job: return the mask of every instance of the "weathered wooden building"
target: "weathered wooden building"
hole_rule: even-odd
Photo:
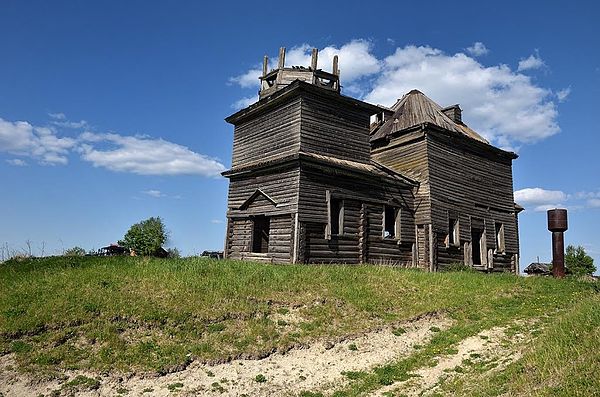
[[[434,271],[452,263],[461,262],[481,270],[517,271],[518,267],[518,210],[513,201],[512,162],[518,156],[493,146],[462,122],[460,106],[441,107],[416,89],[408,93],[391,108],[386,108],[341,95],[338,65],[335,57],[332,74],[317,68],[317,51],[313,50],[311,67],[285,67],[285,49],[280,49],[278,68],[268,72],[265,56],[258,102],[228,117],[226,121],[234,125],[232,168],[222,174],[230,179],[225,248],[225,256],[232,258],[287,263],[380,263],[419,267]]]

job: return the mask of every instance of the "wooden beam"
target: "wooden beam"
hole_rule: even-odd
[[[317,48],[313,48],[312,50],[311,63],[311,69],[314,70],[312,71],[317,70],[317,66],[318,62],[317,63],[318,57],[318,50]]]
[[[338,60],[338,56],[336,54],[333,58],[333,66],[332,73],[337,76],[339,76]]]
[[[263,59],[263,65],[262,76],[263,78],[267,75],[268,71],[268,57],[266,54]]]
[[[279,51],[278,65],[278,69],[283,69],[285,65],[285,57],[286,49],[285,47],[281,47]]]

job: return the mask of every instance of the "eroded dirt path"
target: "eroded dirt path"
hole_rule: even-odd
[[[132,396],[167,396],[176,394],[180,396],[212,395],[227,396],[295,396],[304,390],[327,392],[346,384],[347,378],[342,372],[355,371],[366,371],[375,366],[408,356],[414,352],[414,346],[426,344],[433,334],[431,327],[444,329],[450,326],[450,320],[438,315],[431,315],[400,325],[404,333],[398,332],[399,327],[382,329],[336,343],[318,343],[306,349],[295,349],[283,354],[274,354],[262,360],[234,360],[228,363],[210,366],[194,362],[185,370],[159,377],[144,378],[137,376],[121,378],[114,375],[104,376],[81,372],[67,372],[64,380],[36,384],[14,372],[14,359],[9,355],[0,357],[0,392],[7,396],[23,396],[54,395],[105,396],[125,395]],[[100,382],[90,389],[87,385],[79,386],[68,386],[78,375],[96,379]]]
[[[411,373],[412,377],[408,380],[383,387],[370,395],[371,397],[412,396],[427,396],[439,393],[444,384],[457,378],[465,376],[475,368],[484,369],[488,373],[501,370],[521,357],[523,345],[528,336],[523,333],[513,331],[508,327],[497,327],[483,331],[477,335],[465,339],[458,344],[455,353],[436,358],[434,366],[421,368]],[[515,325],[522,325],[520,322]]]

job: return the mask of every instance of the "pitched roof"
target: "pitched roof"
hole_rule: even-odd
[[[391,110],[395,113],[384,122],[382,126],[373,133],[370,139],[372,141],[384,138],[391,134],[401,131],[426,123],[432,124],[452,132],[455,132],[484,143],[489,144],[489,142],[462,122],[456,122],[449,117],[442,111],[442,107],[418,90],[413,90],[406,94],[392,106]]]

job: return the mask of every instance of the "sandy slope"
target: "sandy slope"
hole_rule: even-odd
[[[346,378],[341,372],[367,370],[372,367],[412,354],[414,344],[425,344],[432,335],[431,327],[446,328],[450,324],[449,320],[439,316],[428,316],[401,325],[407,332],[399,336],[394,335],[391,329],[382,329],[334,344],[330,342],[318,343],[306,349],[295,349],[283,354],[274,354],[262,360],[234,360],[228,363],[210,366],[194,362],[185,370],[159,377],[144,378],[137,376],[124,379],[113,375],[100,377],[100,386],[97,390],[77,391],[76,395],[87,396],[113,396],[126,390],[128,396],[164,396],[173,395],[172,389],[178,390],[177,395],[202,395],[239,396],[243,394],[250,396],[281,396],[296,395],[303,390],[326,392],[345,383]],[[82,372],[66,372],[66,379],[61,382],[34,383],[22,376],[17,375],[9,366],[14,366],[13,357],[8,355],[0,358],[0,391],[7,396],[37,396],[41,394],[49,395],[53,390],[60,390],[63,384],[78,375],[93,377],[98,375]],[[265,376],[266,382],[257,382],[256,378],[259,374]]]

